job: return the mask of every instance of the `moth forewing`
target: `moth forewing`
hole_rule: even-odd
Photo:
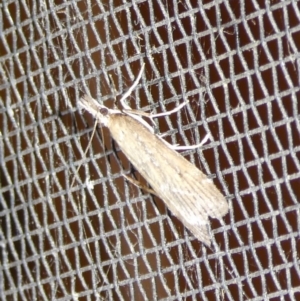
[[[228,204],[226,200],[210,179],[209,179],[198,169],[183,157],[173,150],[163,141],[137,120],[127,115],[121,113],[108,115],[107,124],[112,136],[127,157],[156,193],[166,204],[174,215],[200,240],[209,245],[210,245],[210,239],[207,230],[208,216],[215,218],[220,218],[228,212]]]

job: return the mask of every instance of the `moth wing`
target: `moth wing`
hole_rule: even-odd
[[[110,116],[108,128],[123,152],[139,172],[152,187],[157,194],[166,204],[174,215],[200,240],[209,245],[210,240],[207,229],[208,220],[208,216],[215,218],[220,218],[228,212],[228,204],[226,200],[211,180],[206,177],[203,173],[183,157],[173,150],[163,141],[152,133],[143,125],[137,120],[130,116],[119,114],[115,114]]]

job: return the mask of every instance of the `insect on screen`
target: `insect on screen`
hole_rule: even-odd
[[[1,123],[0,156],[0,222],[0,288],[2,300],[296,300],[300,299],[299,235],[300,163],[300,115],[299,111],[300,21],[299,1],[88,1],[35,1],[13,0],[0,3],[0,119]],[[132,114],[147,123],[155,140],[167,140],[165,145],[182,146],[203,145],[178,152],[197,170],[207,176],[204,181],[214,184],[223,196],[226,207],[218,217],[205,220],[206,244],[199,240],[189,225],[193,219],[176,219],[183,212],[174,212],[171,200],[165,205],[165,196],[152,193],[157,187],[147,177],[147,168],[141,169],[134,165],[135,158],[120,141],[113,141],[112,136],[124,133],[124,127],[114,134],[105,127],[95,126],[95,118],[78,106],[84,95],[90,95],[107,112],[117,112],[127,120]],[[163,180],[160,160],[156,173],[162,187],[170,189],[169,179]],[[165,148],[168,165],[174,163],[173,172],[187,178],[170,158]],[[125,104],[134,110],[129,112],[121,108],[121,97],[129,91]],[[148,115],[165,113],[175,110],[173,114],[151,120]],[[129,130],[134,136],[142,124],[138,123]],[[209,202],[204,205],[207,211],[218,207]],[[144,64],[144,69],[137,83],[131,88]],[[137,143],[136,156],[144,157]],[[183,196],[177,199],[185,205],[188,198]],[[156,155],[156,147],[148,150]]]

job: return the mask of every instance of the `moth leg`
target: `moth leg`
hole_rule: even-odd
[[[139,113],[139,111],[133,110],[131,108],[125,101],[126,98],[131,95],[132,92],[138,84],[141,78],[142,74],[144,70],[145,64],[143,63],[138,75],[135,80],[131,87],[124,93],[120,100],[120,103],[123,109],[123,110],[127,110],[129,111],[125,113],[130,113],[139,115],[151,118],[155,118],[165,116],[167,116],[174,113],[178,111],[188,103],[190,101],[186,101],[170,111],[157,114],[148,114],[144,112]]]
[[[155,195],[155,196],[159,197],[156,193],[155,191],[148,187],[144,185],[140,182],[136,180],[135,180],[128,176],[124,174],[123,175],[124,179],[125,178],[134,185],[146,191],[151,194]]]
[[[210,138],[211,140],[211,136],[210,134],[206,134],[206,135],[202,141],[198,144],[189,146],[181,146],[169,144],[167,141],[163,140],[171,149],[175,150],[179,150],[179,151],[195,149],[202,147]],[[165,116],[167,116],[174,113],[178,111],[188,103],[190,101],[185,101],[185,102],[181,104],[172,110],[167,112],[156,114],[149,116],[150,119]],[[160,138],[164,137],[162,136],[164,135],[160,135]]]
[[[152,118],[156,118],[164,116],[168,116],[182,109],[189,101],[186,101],[181,104],[173,109],[173,110],[161,113],[155,114],[148,113],[141,111],[132,109],[125,101],[135,88],[138,84],[141,78],[142,74],[144,70],[145,64],[143,63],[138,75],[135,80],[131,87],[124,93],[119,102],[122,108],[122,112],[129,115],[138,120],[142,123],[147,127],[149,128],[145,123],[140,116],[146,117],[149,118],[152,124],[155,125],[155,123]]]
[[[156,118],[166,116],[168,116],[174,113],[175,113],[180,110],[188,103],[190,102],[188,101],[186,101],[176,107],[172,110],[165,112],[156,114],[152,114],[148,117],[151,118]]]
[[[139,110],[131,110],[131,112],[129,113],[140,115],[146,117],[151,121],[154,126],[156,125],[154,121],[152,120],[155,118],[163,117],[164,116],[168,116],[174,113],[175,113],[183,108],[189,101],[188,101],[183,102],[183,103],[176,107],[172,110],[166,112],[155,114],[148,113],[137,111]]]
[[[148,128],[148,123],[145,122],[140,116],[149,118],[153,126],[157,126],[156,125],[152,118],[151,113],[149,113],[142,111],[133,109],[127,110],[129,109],[126,109],[122,111],[122,112],[136,119],[142,123]],[[153,131],[152,127],[151,130],[152,131]]]
[[[132,92],[137,85],[141,78],[143,71],[144,71],[145,63],[143,63],[143,64],[138,75],[135,80],[131,87],[124,93],[120,100],[120,103],[123,109],[126,110],[131,110],[130,106],[127,104],[126,104],[125,100]]]
[[[202,147],[207,141],[211,139],[211,135],[210,134],[206,134],[206,135],[200,143],[195,145],[182,146],[169,144],[169,143],[164,140],[168,145],[171,149],[175,150],[179,150],[180,151],[196,149]]]
[[[148,118],[153,123],[151,124],[155,125],[155,123],[152,118],[156,118],[170,115],[178,111],[183,107],[190,101],[185,101],[185,102],[174,108],[173,110],[161,113],[155,114],[148,113],[146,112],[133,109],[129,109],[131,108],[129,106],[125,104],[126,106],[126,108],[123,107],[123,112],[133,117],[133,115],[136,115]],[[123,104],[121,105],[123,106]]]
[[[136,180],[135,180],[128,176],[124,174],[123,173],[123,177],[124,177],[130,182],[134,185],[153,195],[157,196],[156,197],[160,198],[160,197],[155,191],[148,187],[144,185],[140,182]],[[168,209],[170,208],[165,208],[167,209],[167,213],[169,217],[173,216],[172,212]],[[156,204],[157,209],[159,209],[157,205],[155,200],[154,199],[155,206]]]

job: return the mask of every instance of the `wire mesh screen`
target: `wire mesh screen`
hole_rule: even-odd
[[[0,3],[0,52],[1,188],[0,273],[1,300],[300,300],[299,238],[300,156],[299,72],[300,64],[300,10],[298,1],[158,1],[154,0],[122,1],[39,1],[11,0]],[[167,208],[159,198],[127,181],[124,174],[137,179],[146,185],[105,128],[97,128],[93,137],[94,120],[90,115],[79,110],[77,103],[83,94],[90,95],[109,108],[115,108],[121,95],[132,85],[144,62],[145,68],[141,80],[127,101],[131,108],[153,113],[171,110],[187,99],[189,103],[175,114],[155,120],[155,129],[171,144],[196,145],[209,133],[210,139],[199,149],[186,151],[181,154],[209,176],[229,202],[229,212],[221,221],[210,219],[211,248],[199,242]]]

